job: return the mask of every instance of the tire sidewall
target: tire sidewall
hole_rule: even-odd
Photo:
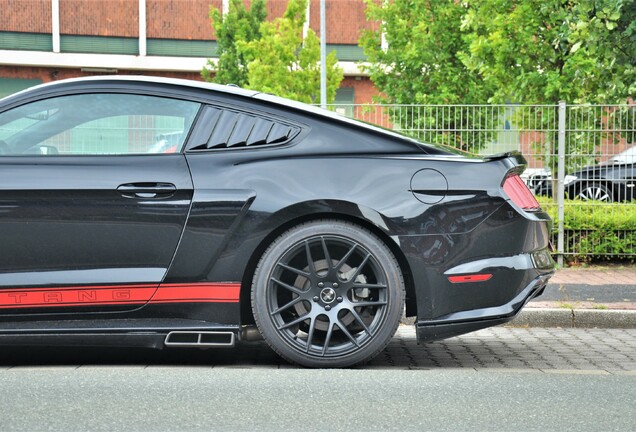
[[[375,235],[366,229],[348,222],[333,220],[320,220],[299,225],[285,232],[276,239],[264,253],[255,271],[252,286],[252,308],[257,326],[265,340],[277,353],[287,360],[304,366],[315,367],[344,367],[353,365],[370,359],[384,349],[394,334],[401,318],[404,304],[404,281],[397,261],[387,246]],[[279,333],[269,312],[268,295],[270,277],[281,257],[295,245],[307,239],[321,235],[343,237],[358,243],[368,250],[379,263],[387,283],[387,304],[377,333],[357,350],[338,357],[323,358],[301,352],[293,346]]]

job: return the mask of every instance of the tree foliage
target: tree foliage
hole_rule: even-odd
[[[479,75],[494,91],[489,101],[500,102],[511,101],[532,104],[557,104],[560,100],[571,104],[608,104],[625,103],[636,91],[635,34],[636,2],[632,0],[481,0],[474,2],[465,15],[461,26],[470,48],[459,55],[470,69]],[[622,123],[620,117],[628,114],[630,110],[620,109],[607,110],[603,107],[571,106],[566,113],[582,125],[593,126],[594,132],[571,131],[566,138],[566,151],[570,156],[566,170],[573,170],[579,166],[594,163],[598,144],[602,142],[618,142],[622,134],[603,132],[606,124]],[[536,147],[548,147],[540,151],[553,155],[556,153],[558,108],[538,107],[532,110],[525,110],[526,118],[518,118],[518,123],[528,125],[536,129],[547,130],[544,142],[535,143]],[[558,159],[547,156],[548,166],[555,170]]]
[[[365,0],[367,7],[367,17],[382,24],[378,31],[364,31],[360,43],[369,61],[365,67],[374,83],[383,94],[379,101],[395,104],[459,104],[484,103],[492,93],[492,89],[475,73],[467,67],[457,53],[468,50],[468,46],[460,27],[467,10],[465,4],[451,0],[413,1],[383,1]],[[400,115],[393,116],[393,120],[405,128],[427,131],[435,127],[443,131],[433,135],[433,140],[440,143],[466,148],[472,145],[465,133],[447,132],[454,130],[465,130],[476,124],[482,124],[485,129],[492,129],[489,125],[491,121],[478,110],[465,113],[460,110],[455,110],[456,115],[446,116],[441,124],[437,118],[419,116],[415,108],[402,107]],[[484,131],[476,142],[486,142],[491,134]],[[382,33],[388,45],[384,50],[381,45]]]
[[[430,0],[424,1],[366,0],[368,18],[381,22],[381,29],[363,34],[361,42],[371,64],[367,68],[375,84],[385,95],[384,100],[393,103],[445,104],[483,103],[488,102],[556,105],[561,99],[571,104],[596,103],[624,103],[636,93],[636,0]],[[402,118],[425,129],[438,128],[437,141],[465,148],[467,137],[459,133],[450,134],[443,129],[489,129],[488,120],[475,115],[448,117],[433,124],[428,119]],[[554,129],[558,113],[556,108],[540,107],[535,110],[518,110],[529,118],[517,118],[518,123],[544,130]],[[567,152],[574,154],[594,154],[594,145],[609,138],[584,134],[569,137]],[[597,110],[580,109],[581,116],[588,116],[601,123],[609,118],[624,115],[627,111],[619,109],[598,114]],[[554,153],[555,135],[549,134],[540,144],[549,146],[545,153]],[[381,48],[381,32],[387,40],[388,48]],[[485,135],[479,141],[494,137]]]
[[[203,77],[208,80],[223,84],[232,83],[244,87],[308,103],[320,102],[320,45],[318,36],[310,29],[303,40],[303,26],[305,22],[305,12],[308,0],[289,0],[286,11],[283,16],[270,22],[265,21],[266,13],[265,0],[253,0],[250,11],[246,9],[242,0],[231,0],[228,14],[223,16],[218,9],[211,8],[210,16],[217,35],[219,59],[217,64],[210,60],[202,72]],[[344,77],[342,71],[338,66],[334,51],[327,56],[327,103],[333,102],[336,91]],[[209,71],[218,69],[215,76]]]
[[[238,42],[249,42],[260,38],[260,27],[266,17],[266,5],[265,0],[252,0],[250,9],[246,9],[243,0],[230,0],[228,13],[224,16],[219,9],[211,7],[209,15],[216,34],[217,44],[218,61],[209,60],[202,71],[202,75],[205,80],[223,84],[235,84],[241,87],[247,86],[248,81],[247,65],[248,61],[243,53],[238,48]],[[214,69],[217,73],[211,73]]]
[[[305,12],[308,0],[290,0],[283,16],[270,22],[264,22],[260,28],[261,37],[250,41],[240,41],[237,48],[245,57],[250,59],[248,66],[248,88],[308,103],[316,103],[320,101],[320,44],[319,39],[311,28],[303,40],[303,26],[305,22]],[[327,98],[329,103],[335,99],[335,93],[343,78],[343,71],[338,66],[334,51],[327,56]]]
[[[360,41],[369,62],[365,67],[374,82],[386,96],[385,100],[392,103],[445,104],[468,103],[481,103],[489,92],[474,73],[469,70],[456,53],[465,50],[467,46],[459,30],[466,8],[463,4],[453,1],[384,1],[366,0],[368,19],[381,22],[381,28],[377,31],[365,31]],[[386,49],[382,49],[381,44],[382,32],[388,45]]]
[[[471,70],[479,75],[494,92],[490,99],[499,102],[510,100],[522,103],[556,103],[561,100],[571,103],[624,103],[627,97],[636,93],[635,40],[636,23],[635,0],[476,0],[470,2],[463,19],[461,28],[469,45],[459,56]]]

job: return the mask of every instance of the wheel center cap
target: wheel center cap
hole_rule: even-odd
[[[328,304],[333,303],[336,298],[336,293],[334,289],[330,288],[324,288],[320,293],[320,299],[321,299],[323,303]]]

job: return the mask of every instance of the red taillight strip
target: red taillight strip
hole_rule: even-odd
[[[519,175],[514,174],[507,177],[503,185],[503,189],[507,196],[517,205],[524,210],[533,211],[540,209],[540,205],[530,190],[520,177]]]
[[[492,274],[470,274],[472,275],[450,276],[449,275],[448,280],[452,283],[462,283],[479,282],[483,282],[488,280],[492,278]]]

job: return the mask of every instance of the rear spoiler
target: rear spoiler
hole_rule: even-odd
[[[484,156],[483,160],[487,162],[503,160],[506,165],[509,171],[517,174],[521,174],[527,167],[527,161],[522,154],[518,151],[511,151],[507,152]]]

